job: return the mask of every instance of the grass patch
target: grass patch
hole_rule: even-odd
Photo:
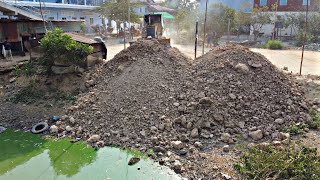
[[[240,159],[240,162],[234,165],[234,168],[239,172],[243,179],[306,179],[311,180],[320,179],[320,157],[318,157],[315,148],[309,148],[304,146],[300,146],[295,144],[291,144],[280,148],[276,148],[272,146],[268,146],[261,149],[257,148],[258,147],[251,148],[242,155]]]
[[[45,96],[45,92],[42,90],[38,89],[33,85],[32,84],[28,86],[23,88],[15,94],[13,98],[11,98],[11,101],[15,103],[20,103],[18,102],[29,104],[33,103],[40,99],[41,99]]]
[[[274,50],[283,49],[284,47],[283,43],[281,42],[283,41],[277,40],[269,40],[266,44],[266,48]]]
[[[20,68],[17,64],[15,67],[15,72],[16,76],[22,76],[20,75],[30,76],[34,75],[37,71],[36,67],[34,63],[28,62],[30,63],[27,63],[23,65]]]
[[[313,120],[305,124],[301,123],[300,123],[293,125],[288,128],[284,129],[284,132],[291,133],[289,134],[294,135],[302,134],[304,133],[304,129],[306,128],[313,129],[319,129],[320,127],[320,113],[313,109],[310,111],[310,115],[312,119]]]

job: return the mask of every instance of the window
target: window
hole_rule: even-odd
[[[303,0],[303,5],[307,5],[307,1],[308,1],[308,5],[310,5],[310,1],[312,0]]]
[[[77,20],[77,18],[76,17],[72,17],[72,20]]]
[[[67,18],[66,17],[62,17],[62,20],[66,20]]]
[[[51,20],[54,20],[54,17],[50,17],[47,19]]]
[[[287,4],[287,0],[280,0],[280,6],[286,6]]]
[[[267,4],[267,0],[260,0],[260,6],[266,6]]]
[[[80,20],[85,20],[85,17],[80,17]]]
[[[90,25],[94,24],[93,23],[93,18],[90,18]]]

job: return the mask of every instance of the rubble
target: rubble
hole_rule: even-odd
[[[144,150],[153,149],[161,159],[165,152],[183,149],[183,153],[188,158],[195,147],[202,148],[213,146],[221,141],[230,144],[236,143],[238,134],[249,135],[253,140],[271,139],[273,133],[298,122],[305,122],[309,111],[304,107],[308,106],[298,85],[274,66],[262,56],[240,46],[227,46],[214,49],[193,62],[174,48],[167,48],[152,40],[136,42],[127,49],[122,51],[98,70],[95,76],[95,82],[90,89],[90,93],[84,93],[79,95],[75,105],[67,111],[67,115],[73,118],[71,125],[75,130],[81,126],[83,130],[75,135],[84,139],[92,139],[92,135],[99,136],[94,141],[102,140],[107,144],[115,144],[128,147],[134,147],[138,142]],[[178,172],[182,172],[189,177],[202,177],[188,174],[188,169],[184,170],[184,164],[190,162],[182,158],[170,165]],[[201,169],[200,165],[191,160],[191,169]],[[71,121],[64,121],[66,126]],[[183,134],[187,137],[179,139]]]

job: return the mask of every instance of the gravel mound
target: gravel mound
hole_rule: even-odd
[[[280,130],[295,123],[309,121],[308,106],[299,88],[290,77],[281,72],[261,55],[254,53],[243,47],[234,45],[215,49],[198,59],[193,63],[176,49],[167,49],[156,41],[147,40],[135,43],[117,55],[97,72],[97,80],[89,93],[79,95],[76,105],[67,109],[66,124],[71,126],[73,130],[66,133],[74,137],[80,137],[98,145],[108,145],[113,144],[138,148],[143,151],[153,149],[161,163],[171,166],[175,171],[190,177],[205,177],[207,172],[198,160],[198,151],[208,149],[222,142],[232,144],[241,139],[256,141],[279,138]],[[177,156],[185,156],[183,160]],[[181,164],[177,159],[183,162],[183,167]]]

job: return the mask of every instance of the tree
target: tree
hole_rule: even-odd
[[[250,17],[251,30],[253,33],[254,37],[254,41],[256,41],[258,37],[260,32],[261,32],[263,26],[271,23],[271,20],[272,14],[268,13],[267,10],[270,9],[266,6],[264,7],[260,7],[256,6],[253,10]]]
[[[187,0],[166,0],[164,4],[168,7],[173,8],[179,10],[192,10],[196,9],[197,5],[198,5],[197,1]]]
[[[120,23],[123,23],[128,21],[128,16],[129,4],[130,0],[108,0],[99,7],[98,7],[96,11],[105,17],[116,22],[118,27],[119,27]],[[131,9],[130,10],[130,21],[133,22],[139,22],[140,20],[140,16],[137,14]],[[140,3],[130,3],[130,8],[135,7],[140,5]]]
[[[234,30],[235,26],[235,17],[236,13],[235,9],[231,8],[228,7],[220,3],[220,4],[212,4],[208,10],[207,30],[211,30],[216,32],[217,34],[217,36],[221,36],[225,33],[228,32],[228,26],[230,21],[230,29],[231,31]]]
[[[51,68],[54,64],[57,61],[74,64],[77,65],[84,65],[87,56],[93,52],[93,47],[90,46],[85,44],[79,43],[72,39],[70,35],[64,34],[62,29],[57,28],[52,31],[47,32],[43,39],[41,40],[40,47],[41,51],[43,54],[43,62],[46,67],[47,67],[47,71],[50,73],[51,72]]]

